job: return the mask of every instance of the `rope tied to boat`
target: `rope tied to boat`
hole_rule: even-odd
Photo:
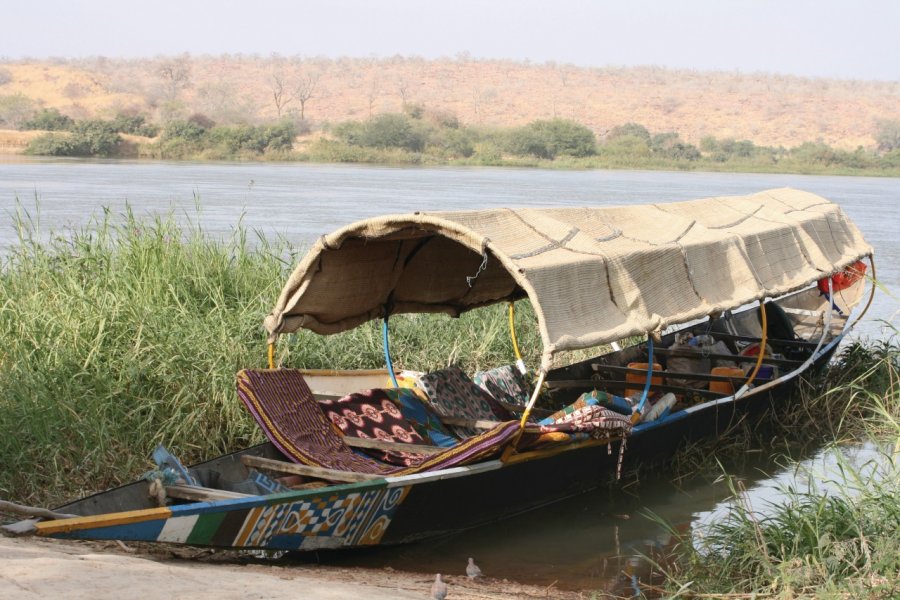
[[[148,495],[156,500],[158,506],[165,506],[167,498],[166,486],[173,485],[182,479],[176,471],[170,467],[164,467],[147,472],[143,475],[142,479],[148,481]]]
[[[487,267],[488,254],[485,248],[482,253],[482,261],[475,274],[471,276],[466,276],[466,282],[469,288],[473,287],[475,281],[478,277]]]

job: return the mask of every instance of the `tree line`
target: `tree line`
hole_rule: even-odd
[[[169,121],[163,125],[151,124],[143,116],[121,114],[110,120],[93,119],[77,121],[53,109],[43,109],[21,124],[21,129],[47,131],[30,142],[25,153],[37,155],[101,157],[134,155],[167,159],[270,159],[413,164],[552,165],[577,167],[734,169],[739,170],[818,172],[827,171],[895,171],[900,168],[900,121],[883,120],[877,123],[877,149],[841,150],[815,140],[791,148],[755,145],[751,140],[705,137],[696,145],[683,140],[677,132],[652,132],[640,123],[626,123],[613,128],[599,139],[591,129],[575,121],[559,118],[536,120],[519,127],[464,126],[453,114],[409,104],[402,113],[383,113],[363,120],[321,125],[321,134],[301,151],[293,150],[297,136],[311,133],[308,121],[288,118],[262,125],[218,125],[201,113]],[[122,134],[143,137],[139,141],[126,144]]]

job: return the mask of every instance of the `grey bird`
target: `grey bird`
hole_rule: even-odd
[[[431,597],[435,600],[444,600],[448,593],[448,588],[446,583],[441,580],[441,575],[436,573],[435,580],[432,585],[431,590]]]
[[[466,569],[466,573],[470,579],[474,579],[483,575],[481,569],[474,563],[474,559],[470,557],[468,560],[468,564]]]

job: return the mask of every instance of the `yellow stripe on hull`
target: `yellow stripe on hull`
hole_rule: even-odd
[[[161,507],[159,508],[146,509],[114,513],[49,521],[36,523],[37,535],[45,536],[85,529],[131,524],[145,521],[169,518],[172,514],[171,508]]]

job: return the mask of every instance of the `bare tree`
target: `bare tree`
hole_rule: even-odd
[[[277,73],[272,76],[271,90],[274,103],[276,108],[277,116],[280,120],[282,116],[284,108],[295,99],[294,94],[288,88],[284,77],[281,73]]]
[[[367,91],[368,113],[369,118],[372,117],[374,106],[377,99],[380,94],[380,83],[377,74],[372,73]]]
[[[295,89],[294,96],[300,104],[300,117],[305,120],[305,110],[306,104],[314,95],[320,76],[318,73],[306,73],[301,77],[299,82]]]

